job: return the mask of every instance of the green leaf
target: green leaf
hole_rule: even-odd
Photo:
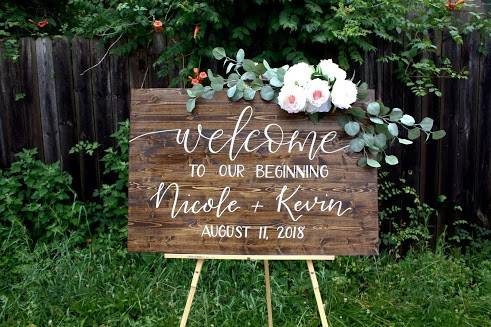
[[[187,100],[186,104],[186,108],[187,112],[192,112],[194,110],[196,103],[196,98],[191,98]]]
[[[446,134],[445,130],[438,130],[436,131],[435,131],[431,133],[433,141],[434,140],[438,140],[444,138]]]
[[[212,52],[213,57],[217,60],[221,60],[226,57],[226,53],[224,48],[220,47],[217,47],[213,49]]]
[[[386,147],[387,143],[387,138],[385,134],[377,134],[374,138],[375,144],[379,149],[383,149]]]
[[[380,114],[379,115],[383,116],[387,115],[390,111],[391,109],[389,107],[382,105],[381,106]]]
[[[256,91],[250,87],[246,87],[244,90],[244,99],[250,101],[248,100],[253,100],[255,96]]]
[[[243,64],[242,62],[243,68],[246,72],[255,72],[256,65],[255,62],[249,59],[244,59]]]
[[[201,97],[209,100],[213,98],[215,92],[211,86],[207,86],[204,88],[203,95],[202,93]]]
[[[411,115],[405,114],[404,114],[400,120],[401,123],[409,127],[414,125],[415,121],[415,120]]]
[[[260,90],[263,86],[264,85],[263,81],[259,78],[257,78],[253,81],[252,82],[250,86],[256,91]]]
[[[219,91],[223,90],[223,82],[217,82],[215,81],[211,83],[211,87],[212,87],[214,91]]]
[[[347,116],[343,115],[338,115],[336,118],[337,121],[340,127],[344,128],[345,125],[350,122],[349,118]]]
[[[372,102],[368,104],[367,108],[367,112],[370,114],[374,116],[378,116],[380,112],[380,104],[376,102]]]
[[[261,88],[260,93],[260,95],[263,100],[267,101],[271,101],[274,97],[274,92],[273,88],[269,85],[265,85]]]
[[[381,119],[377,117],[370,117],[370,121],[371,121],[376,124],[384,124],[384,121]]]
[[[408,139],[413,140],[417,139],[419,138],[421,133],[419,128],[413,128],[408,131]]]
[[[358,152],[362,151],[365,146],[365,143],[363,139],[361,138],[356,138],[352,140],[351,139],[350,146],[350,150],[354,152]]]
[[[414,144],[413,143],[413,142],[409,140],[402,138],[398,138],[399,143],[406,145]]]
[[[237,88],[237,86],[235,85],[233,86],[227,90],[227,96],[230,98],[232,98],[236,92]]]
[[[352,115],[352,116],[356,118],[361,119],[365,118],[366,115],[364,110],[362,108],[358,107],[353,107],[349,109],[348,113]]]
[[[380,163],[376,160],[369,158],[367,158],[367,165],[374,168],[378,168],[381,167]]]
[[[231,62],[230,62],[227,67],[226,72],[226,74],[229,74],[232,69],[233,67],[234,69],[235,64]]]
[[[237,81],[240,80],[240,76],[238,74],[234,73],[233,73],[228,76],[227,85],[229,88],[237,84]]]
[[[385,158],[385,162],[390,165],[397,165],[399,162],[397,157],[393,155],[386,155]]]
[[[398,127],[396,123],[389,123],[388,126],[388,130],[391,135],[395,137],[397,137],[399,132]]]
[[[231,99],[231,100],[235,102],[238,101],[243,98],[244,92],[242,91],[237,90]]]
[[[357,165],[360,167],[366,167],[367,163],[367,158],[365,157],[360,158],[357,162]]]
[[[397,121],[403,117],[403,111],[401,109],[397,108],[393,108],[392,111],[389,116],[389,120],[396,122]]]
[[[237,62],[242,63],[244,59],[245,55],[245,53],[243,49],[239,49],[236,55],[236,58]]]
[[[281,87],[283,86],[283,82],[281,81],[280,80],[277,76],[273,76],[270,80],[269,82],[271,86],[276,87]]]
[[[351,136],[353,136],[357,135],[360,130],[360,125],[358,122],[350,121],[352,122],[348,122],[344,127],[344,129],[347,134]]]
[[[428,132],[430,132],[432,128],[434,123],[433,119],[429,118],[430,117],[426,117],[421,121],[420,125],[423,131]]]

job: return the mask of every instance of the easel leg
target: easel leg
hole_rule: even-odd
[[[269,266],[269,262],[268,260],[264,260],[265,279],[266,293],[267,310],[268,314],[268,327],[273,327],[272,305],[271,296],[270,277]]]
[[[204,259],[198,259],[196,265],[196,266],[192,280],[191,285],[188,296],[184,311],[180,322],[180,327],[184,327],[186,326],[190,311],[195,293],[197,285],[201,271],[203,265]]]
[[[307,264],[311,280],[312,283],[315,296],[321,321],[323,327],[328,327],[328,324],[322,300],[316,275],[314,267],[312,260],[307,260]]]

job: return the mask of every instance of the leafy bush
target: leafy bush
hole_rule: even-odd
[[[97,37],[111,45],[114,53],[128,53],[138,48],[150,49],[156,41],[160,43],[166,38],[167,44],[156,61],[162,75],[172,74],[178,66],[180,79],[183,84],[194,67],[203,66],[213,48],[226,43],[228,52],[236,52],[241,46],[258,61],[265,59],[273,65],[285,62],[307,61],[314,63],[322,58],[333,56],[344,68],[363,63],[366,53],[381,50],[377,55],[379,61],[395,63],[399,78],[417,95],[432,93],[440,95],[435,81],[440,77],[463,78],[467,75],[452,62],[437,52],[437,35],[442,35],[459,45],[463,44],[466,36],[473,32],[491,35],[491,20],[488,13],[479,9],[472,1],[466,1],[456,6],[450,6],[444,0],[378,0],[375,6],[372,0],[339,1],[335,0],[307,1],[206,1],[198,0],[184,1],[162,0],[124,1],[71,0],[59,3],[53,11],[45,10],[46,16],[37,16],[41,8],[0,4],[0,37],[4,36],[15,48],[16,37],[27,35],[41,35],[46,32],[78,35],[86,37]],[[29,17],[37,20],[47,17],[48,27],[41,28],[25,22]],[[153,24],[156,19],[162,22],[162,28],[154,29]],[[176,86],[179,80],[174,80]]]
[[[0,237],[7,238],[11,228],[20,225],[25,227],[29,233],[29,237],[34,241],[46,241],[60,238],[69,234],[73,233],[79,241],[89,232],[85,207],[83,203],[77,200],[77,196],[71,187],[71,178],[67,173],[62,171],[58,163],[47,165],[36,159],[37,150],[24,150],[17,155],[18,159],[9,169],[0,172]]]

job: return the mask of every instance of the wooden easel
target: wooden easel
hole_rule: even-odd
[[[269,265],[269,260],[306,260],[316,300],[319,313],[321,319],[322,327],[328,327],[327,318],[325,312],[313,263],[313,260],[334,260],[336,256],[325,256],[321,255],[317,256],[286,255],[255,255],[251,256],[243,255],[208,255],[174,254],[164,254],[164,258],[174,258],[195,259],[197,261],[186,303],[180,323],[180,327],[185,327],[189,316],[204,260],[215,259],[222,260],[226,259],[231,260],[264,260],[266,298],[268,317],[268,326],[273,327],[272,305],[271,298],[270,278]]]

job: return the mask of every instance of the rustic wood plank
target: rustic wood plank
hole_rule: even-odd
[[[112,55],[110,58],[110,72],[111,88],[110,92],[111,96],[111,107],[113,111],[114,126],[113,127],[115,131],[118,127],[118,123],[123,121],[129,118],[130,92],[130,88],[128,66],[128,58],[116,55]]]
[[[37,74],[38,72],[38,90],[43,133],[43,144],[45,161],[51,163],[60,160],[61,156],[59,125],[59,118],[58,113],[56,91],[52,44],[51,38],[45,37],[36,40]]]
[[[10,152],[11,141],[9,136],[10,126],[9,108],[10,106],[10,94],[8,86],[6,82],[9,78],[7,62],[2,45],[0,43],[0,106],[2,109],[0,112],[0,164],[4,167],[8,166],[11,161],[11,150]]]
[[[244,108],[251,104],[254,108],[247,126],[238,133],[238,143],[254,130],[264,130],[270,123],[277,124],[268,135],[273,139],[285,136],[284,140],[291,138],[295,130],[303,131],[296,136],[303,140],[314,132],[322,135],[331,131],[344,135],[332,115],[316,125],[301,115],[290,115],[273,104],[257,99],[250,103],[231,103],[221,91],[213,100],[201,101],[192,115],[185,111],[187,96],[182,89],[149,89],[145,90],[133,90],[132,96],[129,199],[128,246],[130,251],[152,251],[181,254],[286,255],[347,255],[376,254],[378,249],[377,180],[376,170],[358,168],[356,164],[357,156],[343,150],[329,154],[316,154],[310,161],[304,149],[294,147],[290,150],[264,151],[260,148],[266,136],[250,138],[249,148],[258,148],[250,152],[240,151],[236,160],[230,160],[230,153],[213,153],[203,147],[206,142],[191,136],[192,144],[197,144],[198,151],[187,154],[176,140],[176,132],[170,132],[140,136],[145,133],[163,129],[189,128],[191,134],[196,133],[198,124],[202,124],[205,135],[211,135],[215,129],[223,129],[225,137],[232,134]],[[218,219],[211,213],[179,213],[175,218],[171,218],[175,196],[206,202],[209,198],[218,199],[226,186],[230,188],[229,196],[240,204],[240,210],[226,213]],[[329,169],[329,176],[296,178],[292,177],[272,179],[254,175],[257,165],[285,165],[289,167],[311,165],[323,165]],[[337,201],[339,208],[351,208],[346,211],[304,209],[295,216],[284,210],[277,212],[278,196],[282,191],[304,202],[314,198]],[[214,228],[221,224],[244,227],[251,233],[249,237],[201,237],[205,228]],[[179,192],[173,188],[157,206],[151,199],[161,182],[179,182]],[[217,172],[221,164],[244,164],[243,177],[221,177]],[[305,239],[282,238],[282,229],[300,226],[305,230]],[[203,163],[208,171],[199,178],[190,176],[189,164]],[[349,140],[343,136],[323,148],[327,152],[345,147]],[[263,226],[268,228],[268,239],[259,237]],[[225,138],[217,142],[217,147],[231,145]],[[263,206],[259,211],[250,207],[259,200]],[[285,129],[281,134],[278,125]]]
[[[37,148],[41,159],[44,160],[43,135],[42,130],[41,113],[39,104],[38,83],[36,49],[35,39],[31,38],[23,38],[21,41],[21,57],[22,79],[22,89],[25,94],[25,97],[23,101],[25,103],[27,122],[27,128],[28,148]]]
[[[92,65],[90,47],[90,41],[75,37],[72,41],[72,74],[74,93],[74,99],[77,121],[77,139],[92,142],[96,141],[95,119],[93,109],[91,75],[90,71],[82,75],[80,74]],[[95,153],[94,156],[82,155],[79,156],[81,171],[81,194],[84,199],[90,198],[94,189],[100,185],[100,181],[99,170],[97,169],[98,153]]]
[[[73,178],[73,185],[76,190],[81,189],[80,164],[79,157],[69,153],[70,149],[79,141],[78,137],[77,114],[75,105],[74,88],[72,78],[72,67],[71,50],[69,42],[65,37],[62,38],[58,37],[53,39],[52,48],[53,52],[53,56],[56,60],[56,64],[54,68],[55,86],[56,100],[58,112],[58,118],[60,141],[60,147],[61,165]]]

